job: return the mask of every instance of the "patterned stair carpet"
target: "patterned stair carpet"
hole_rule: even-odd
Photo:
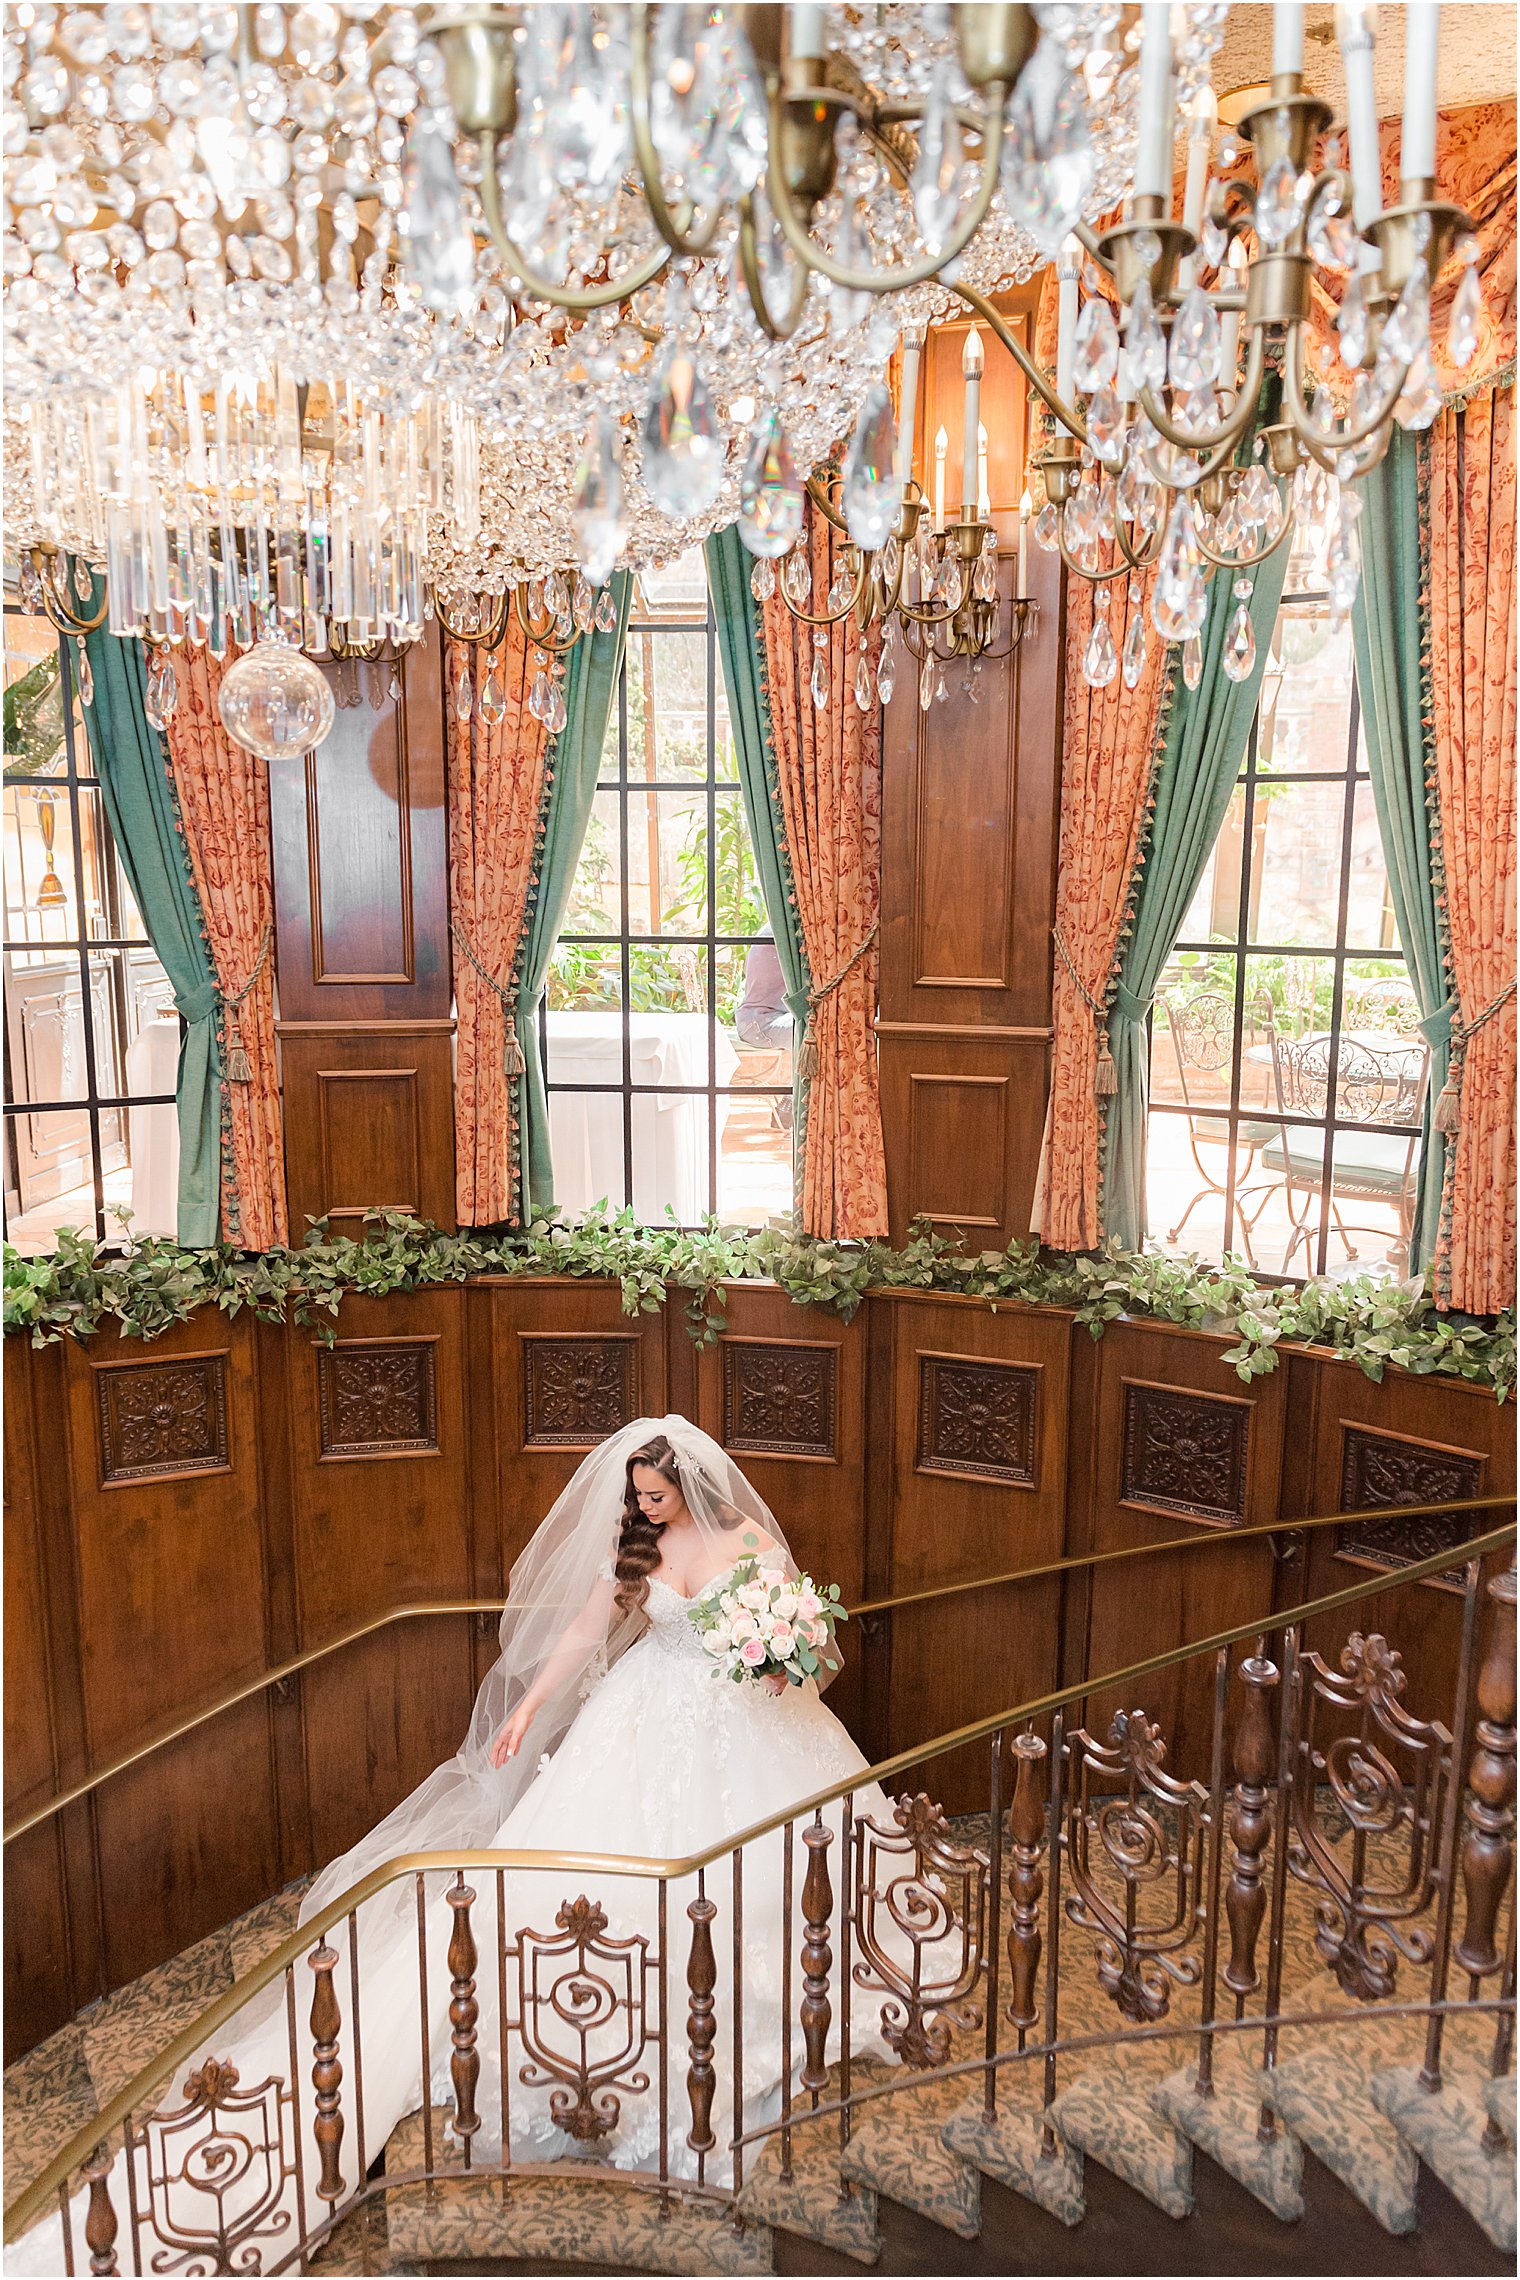
[[[312,2269],[336,2274],[454,2268],[472,2255],[527,2264],[572,2260],[620,2270],[747,2275],[774,2270],[777,2234],[812,2242],[859,2267],[880,2254],[879,2202],[894,2202],[965,2241],[978,2235],[982,2176],[1022,2195],[1068,2227],[1084,2217],[1084,2162],[1095,2162],[1180,2224],[1193,2208],[1196,2161],[1215,2162],[1282,2225],[1302,2214],[1305,2148],[1331,2171],[1391,2235],[1411,2229],[1422,2162],[1503,2251],[1514,2246],[1514,2083],[1490,2081],[1493,2019],[1447,2022],[1440,2095],[1420,2089],[1423,2021],[1373,2018],[1340,1991],[1316,1943],[1316,1895],[1290,1882],[1282,1964],[1283,2007],[1343,2014],[1346,2026],[1282,2028],[1276,2070],[1264,2076],[1258,2034],[1215,2038],[1212,2096],[1197,2090],[1199,2043],[1189,2034],[1154,2040],[1126,2024],[1097,1978],[1094,1934],[1068,1924],[1061,1940],[1061,2035],[1116,2035],[1113,2044],[1062,2058],[1054,2107],[1045,2110],[1043,2061],[1000,2067],[994,2117],[985,2115],[984,2029],[952,2025],[946,2058],[969,2071],[861,2105],[842,2151],[836,2122],[796,2122],[791,2177],[783,2176],[778,2142],[751,2151],[737,2222],[710,2204],[638,2190],[579,2160],[564,2163],[567,2182],[517,2178],[506,2196],[497,2181],[448,2177],[432,2188],[406,2188],[349,2216],[312,2260]],[[295,1925],[303,1885],[294,1885],[155,1972],[94,2005],[5,2074],[5,2191],[10,2200],[132,2075]],[[1151,1982],[1167,2025],[1197,2022],[1201,1991],[1186,1969]],[[401,2123],[386,2153],[392,2170],[419,2164],[421,2115]],[[857,2085],[896,2079],[894,2066],[858,2059]],[[1123,1884],[1098,1873],[1099,1892],[1122,1912]],[[956,1824],[960,1842],[983,1841],[985,1816]],[[1396,1996],[1417,2000],[1423,1987],[1401,1976]]]
[[[76,2018],[8,2068],[4,2075],[4,2189],[7,2202],[37,2176],[78,2131],[182,2030],[295,1929],[308,1878],[302,1878],[161,1966],[85,2008]]]

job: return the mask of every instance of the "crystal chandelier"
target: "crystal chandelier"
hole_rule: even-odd
[[[1138,77],[1120,49],[1118,6],[801,8],[305,5],[57,5],[17,0],[5,25],[5,462],[10,540],[67,608],[66,552],[106,572],[111,625],[167,649],[188,638],[224,655],[264,643],[361,657],[417,638],[438,599],[452,628],[498,625],[509,605],[550,662],[591,623],[610,568],[663,562],[733,517],[778,542],[801,523],[802,479],[849,430],[904,325],[922,325],[948,305],[941,274],[987,289],[1028,277],[1076,223],[1110,209],[1127,181]],[[1193,7],[1177,61],[1184,87],[1205,76],[1224,9]],[[947,543],[974,586],[980,556]]]
[[[807,488],[819,510],[844,539],[839,567],[821,611],[809,610],[813,579],[806,545],[794,546],[782,562],[778,581],[770,556],[781,549],[755,543],[741,515],[740,533],[761,557],[752,574],[752,590],[762,602],[777,590],[790,615],[811,628],[820,654],[834,625],[852,617],[862,631],[879,624],[882,634],[874,685],[867,650],[861,646],[853,693],[862,711],[878,696],[890,702],[899,673],[898,640],[919,669],[919,696],[923,708],[948,694],[947,669],[958,660],[966,666],[964,688],[975,699],[983,661],[1011,656],[1023,639],[1035,606],[1027,593],[1028,500],[1021,516],[1017,582],[1006,643],[999,649],[1001,605],[997,581],[998,542],[986,489],[986,431],[980,420],[980,386],[985,359],[976,326],[969,329],[961,359],[964,389],[963,495],[959,520],[946,521],[944,475],[947,442],[942,429],[937,439],[934,510],[931,517],[923,490],[911,472],[911,452],[924,333],[916,328],[904,336],[901,426],[894,427],[888,391],[879,383],[869,394],[838,479],[810,477]],[[814,702],[827,702],[827,683],[815,674]]]
[[[1408,8],[1400,202],[1384,212],[1372,70],[1376,10],[1358,0],[1343,0],[1336,17],[1348,85],[1349,169],[1334,139],[1316,172],[1313,160],[1332,114],[1302,83],[1303,7],[1277,0],[1272,83],[1220,157],[1253,161],[1254,181],[1235,171],[1208,187],[1214,112],[1207,96],[1191,100],[1183,220],[1172,219],[1172,123],[1177,110],[1170,8],[1148,0],[1143,12],[1141,123],[1134,193],[1123,220],[1100,237],[1080,221],[1059,256],[1059,353],[1054,388],[980,293],[957,287],[1020,364],[1052,417],[1054,435],[1037,464],[1046,494],[1034,536],[1098,589],[1083,674],[1102,687],[1122,669],[1105,615],[1108,580],[1154,567],[1150,627],[1164,642],[1182,644],[1185,682],[1197,686],[1209,577],[1223,570],[1238,603],[1225,639],[1224,672],[1244,679],[1256,661],[1246,574],[1292,536],[1308,553],[1337,618],[1349,613],[1359,579],[1356,482],[1384,456],[1395,427],[1424,428],[1440,409],[1430,337],[1431,285],[1455,247],[1466,264],[1452,307],[1447,353],[1460,369],[1476,352],[1483,306],[1469,217],[1435,195],[1436,6]],[[1311,273],[1316,265],[1345,279],[1336,327],[1338,365],[1311,376],[1308,353]],[[1248,462],[1240,464],[1270,370],[1281,374],[1281,417],[1257,433]],[[1130,687],[1144,671],[1147,630],[1135,615],[1121,665]]]

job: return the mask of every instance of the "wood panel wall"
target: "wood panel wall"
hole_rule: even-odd
[[[1202,1532],[1208,1548],[939,1601],[853,1626],[831,1702],[872,1758],[1376,1572],[1368,1561],[1418,1557],[1443,1540],[1421,1522],[1370,1545],[1356,1534],[1357,1506],[1514,1489],[1509,1415],[1476,1388],[1393,1373],[1375,1386],[1349,1364],[1302,1350],[1248,1388],[1221,1364],[1225,1340],[1151,1324],[1114,1324],[1098,1344],[1065,1314],[906,1292],[873,1294],[850,1324],[755,1285],[730,1289],[725,1331],[699,1353],[675,1309],[629,1321],[613,1284],[503,1277],[373,1300],[346,1299],[331,1349],[306,1332],[202,1314],[147,1346],[110,1336],[41,1350],[6,1341],[6,1812],[11,1819],[233,1685],[406,1601],[500,1597],[515,1558],[587,1449],[633,1415],[692,1415],[732,1450],[780,1517],[800,1560],[856,1601],[941,1586],[1081,1553]],[[7,1848],[7,2052],[23,2051],[93,1997],[136,1976],[346,1845],[457,1746],[494,1643],[495,1618],[438,1617],[384,1629],[155,1754]],[[1411,1707],[1449,1716],[1461,1601],[1447,1588],[1377,1592],[1343,1628],[1382,1628],[1406,1656]],[[1137,1700],[1162,1721],[1174,1769],[1208,1773],[1209,1675],[1192,1665],[1087,1704],[1092,1724]],[[983,1806],[984,1753],[930,1754],[913,1778],[956,1810]],[[1344,1509],[1350,1535],[1232,1543],[1239,1526]]]
[[[1064,615],[1059,560],[1030,546],[1029,583],[1037,608],[1014,655],[984,661],[971,696],[959,663],[947,669],[947,697],[922,711],[912,676],[884,715],[883,870],[878,1033],[891,1231],[896,1243],[916,1216],[990,1247],[1028,1233],[1048,1082]],[[986,368],[982,401],[989,446],[989,494],[1000,537],[1000,589],[1006,604],[1015,586],[1019,499],[1026,482],[1028,419],[1025,385],[1011,357],[983,327]],[[946,502],[959,500],[963,325],[946,325],[928,336],[919,411],[918,464],[932,475],[934,432],[942,424],[951,440]],[[1033,294],[1007,296],[1009,322],[1027,338]]]
[[[333,731],[316,753],[269,769],[287,1193],[293,1241],[301,1240],[307,1219],[329,1217],[338,1233],[357,1233],[367,1210],[401,1206],[448,1228],[454,1225],[453,1079],[441,638],[436,624],[399,661],[324,667],[340,698]]]

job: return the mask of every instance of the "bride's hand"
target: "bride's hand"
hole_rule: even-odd
[[[781,1673],[771,1673],[764,1679],[763,1684],[766,1691],[773,1696],[778,1697],[786,1693],[790,1681]]]
[[[534,1710],[525,1702],[520,1704],[493,1740],[489,1752],[492,1765],[501,1767],[508,1759],[516,1756],[532,1722]]]

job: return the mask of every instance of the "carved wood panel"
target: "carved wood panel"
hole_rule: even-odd
[[[944,1354],[919,1354],[919,1417],[916,1465],[921,1470],[1033,1487],[1037,1484],[1038,1368]]]
[[[370,1458],[437,1451],[437,1340],[382,1339],[341,1341],[334,1348],[317,1350],[321,1459]]]
[[[731,1450],[827,1461],[837,1461],[837,1347],[726,1338],[723,1342],[723,1444]]]
[[[1244,1523],[1251,1403],[1137,1381],[1125,1380],[1120,1500],[1146,1505],[1218,1526],[1238,1526]]]
[[[1344,1425],[1340,1509],[1350,1512],[1401,1504],[1417,1505],[1482,1495],[1486,1460],[1477,1452],[1434,1446],[1400,1436]],[[1353,1524],[1336,1530],[1337,1557],[1351,1564],[1378,1569],[1405,1567],[1465,1540],[1485,1523],[1482,1516],[1437,1514],[1401,1522]],[[1461,1588],[1463,1570],[1457,1567],[1429,1580],[1436,1585]]]
[[[526,1334],[522,1336],[524,1447],[590,1448],[631,1421],[640,1414],[639,1334],[635,1333],[569,1337]]]
[[[225,1350],[169,1360],[123,1365],[95,1365],[99,1427],[100,1480],[102,1486],[134,1482],[154,1477],[229,1470]]]

